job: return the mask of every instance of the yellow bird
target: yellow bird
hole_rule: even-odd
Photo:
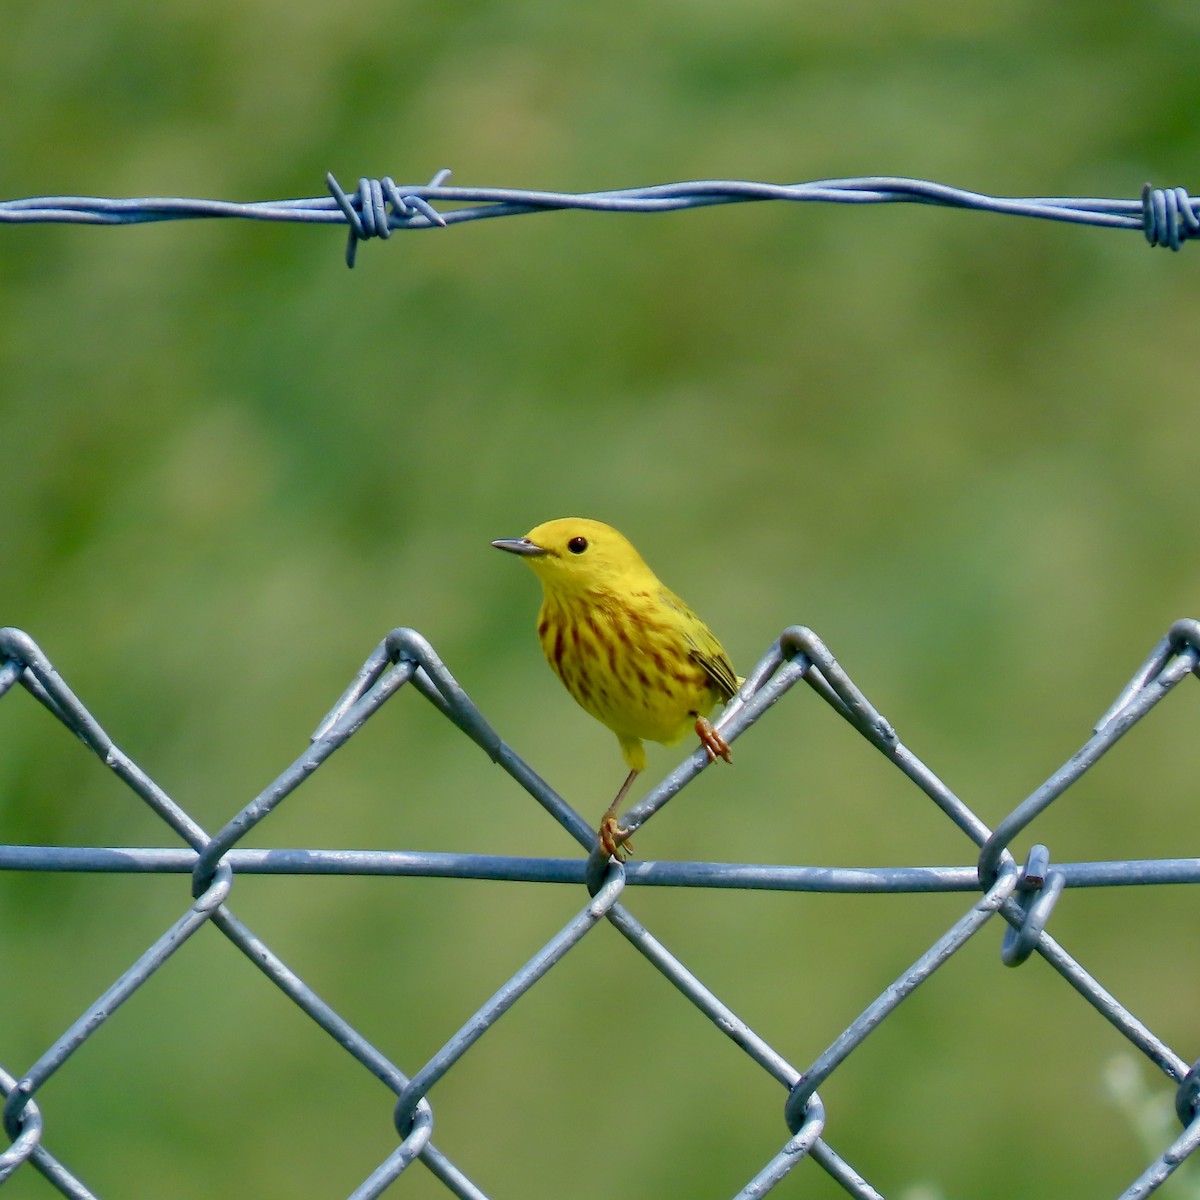
[[[739,682],[725,650],[703,621],[657,578],[628,540],[614,528],[594,520],[571,517],[540,524],[523,538],[496,540],[492,546],[523,556],[540,579],[544,594],[537,629],[546,659],[577,703],[616,734],[630,773],[603,817],[598,834],[603,852],[622,859],[630,834],[617,821],[617,807],[647,761],[643,738],[670,745],[694,730],[711,760],[731,761],[730,747],[706,718],[716,704],[733,698]]]

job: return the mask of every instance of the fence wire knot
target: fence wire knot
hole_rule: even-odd
[[[11,1142],[10,1146],[0,1154],[0,1184],[4,1183],[16,1170],[32,1156],[38,1148],[42,1137],[43,1125],[40,1109],[30,1095],[26,1081],[19,1082],[0,1068],[0,1089],[8,1093],[3,1109],[3,1126]]]
[[[1176,1093],[1175,1104],[1177,1116],[1184,1127],[1190,1126],[1200,1113],[1200,1060],[1196,1060],[1180,1082]]]
[[[1142,192],[1144,232],[1147,242],[1152,246],[1167,246],[1173,251],[1179,251],[1184,241],[1196,237],[1200,230],[1200,222],[1188,193],[1184,187],[1157,189],[1147,182]]]
[[[1037,946],[1049,917],[1059,898],[1065,885],[1065,877],[1061,872],[1050,869],[1050,856],[1047,847],[1038,843],[1031,848],[1017,888],[1017,896],[1029,896],[1027,900],[1016,899],[1016,906],[1023,916],[1018,924],[1013,924],[1005,931],[1001,952],[1002,960],[1006,966],[1014,967],[1026,961]]]

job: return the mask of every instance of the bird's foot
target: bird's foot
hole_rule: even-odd
[[[710,762],[715,762],[717,758],[721,758],[728,763],[732,762],[730,746],[710,722],[702,716],[697,718],[695,730],[706,753]]]
[[[633,852],[632,843],[628,840],[631,835],[631,831],[620,826],[615,810],[610,809],[605,814],[599,826],[598,837],[601,850],[608,857],[614,857],[619,862],[624,862]]]

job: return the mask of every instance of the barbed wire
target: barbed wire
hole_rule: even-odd
[[[1072,888],[1200,882],[1200,860],[1193,858],[1057,864],[1046,847],[1036,843],[1019,865],[1009,846],[1189,674],[1200,674],[1200,622],[1186,619],[1173,625],[1106,712],[1083,747],[992,830],[906,746],[810,629],[790,627],[760,660],[722,716],[722,736],[733,742],[802,681],[925,794],[968,838],[979,853],[975,866],[851,868],[700,862],[619,862],[602,858],[591,826],[495,732],[424,638],[410,629],[395,630],[376,648],[313,735],[308,749],[221,829],[211,836],[113,742],[26,633],[0,629],[0,698],[20,684],[165,821],[187,848],[122,848],[0,845],[0,871],[183,873],[191,875],[191,900],[160,936],[21,1076],[0,1069],[3,1123],[11,1144],[0,1156],[0,1186],[28,1163],[68,1198],[95,1200],[95,1193],[45,1145],[48,1121],[36,1097],[86,1041],[101,1034],[109,1017],[191,938],[207,925],[218,931],[356,1061],[391,1091],[398,1144],[383,1162],[370,1166],[350,1200],[377,1198],[418,1161],[454,1196],[487,1200],[487,1193],[433,1145],[432,1091],[494,1025],[597,927],[610,924],[724,1035],[785,1089],[783,1145],[734,1198],[761,1198],[803,1161],[812,1160],[853,1197],[882,1200],[882,1194],[833,1149],[828,1134],[836,1122],[817,1090],[900,1004],[997,916],[1007,924],[1000,959],[1014,967],[1036,953],[1170,1081],[1183,1130],[1123,1193],[1120,1200],[1140,1200],[1157,1190],[1200,1143],[1200,1070],[1159,1038],[1045,931],[1063,891]],[[240,873],[413,875],[585,885],[589,897],[574,917],[473,1012],[428,1061],[408,1075],[323,999],[228,909],[230,893]],[[932,946],[883,990],[804,1071],[799,1070],[725,1004],[624,905],[629,889],[638,885],[849,892],[972,892],[973,903]],[[410,684],[522,786],[586,852],[586,858],[507,857],[451,853],[240,848],[237,844],[303,783],[387,701]],[[627,829],[643,825],[709,765],[697,749],[622,817]]]
[[[345,261],[353,268],[359,241],[390,237],[394,231],[443,228],[473,220],[573,209],[615,213],[661,213],[724,204],[771,201],[853,204],[915,203],[1123,229],[1142,230],[1149,244],[1178,251],[1185,241],[1200,234],[1200,210],[1183,187],[1155,188],[1145,183],[1140,199],[1041,197],[998,197],[919,179],[889,176],[830,179],[791,184],[730,180],[687,181],[607,191],[576,193],[508,188],[446,186],[449,169],[441,169],[428,184],[399,185],[390,177],[359,179],[356,189],[347,194],[332,173],[325,176],[329,196],[248,203],[174,197],[134,199],[58,196],[0,201],[0,223],[71,223],[121,225],[188,219],[234,218],[269,221],[345,224],[350,228]]]

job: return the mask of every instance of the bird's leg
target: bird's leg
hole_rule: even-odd
[[[729,745],[705,716],[699,716],[696,721],[695,730],[706,753],[710,762],[715,762],[719,756],[727,763],[731,762],[731,749]]]
[[[607,857],[616,857],[620,863],[634,850],[628,839],[631,831],[622,828],[618,821],[617,810],[637,775],[638,770],[631,770],[613,801],[603,815],[598,832],[600,847]]]

